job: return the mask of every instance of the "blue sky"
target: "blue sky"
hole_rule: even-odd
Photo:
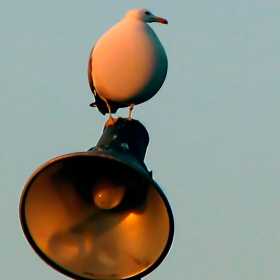
[[[71,1],[12,1],[2,0],[0,14],[0,126],[1,130],[0,193],[0,269],[2,278],[8,280],[20,279],[61,280],[66,278],[43,263],[27,244],[20,227],[18,215],[18,203],[23,186],[35,169],[50,159],[66,153],[87,150],[97,142],[106,118],[88,106],[93,100],[88,84],[86,71],[89,54],[93,45],[106,30],[122,19],[128,10],[139,7],[150,9],[154,14],[167,18],[170,25],[151,24],[168,53],[169,67],[166,81],[159,93],[149,101],[136,107],[132,115],[146,126],[150,134],[150,144],[145,161],[169,199],[174,212],[176,224],[175,240],[169,255],[157,270],[149,275],[145,279],[244,280],[280,279],[280,243],[279,237],[280,227],[280,169],[279,95],[280,89],[280,45],[279,26],[280,5],[278,1],[267,0],[241,1],[202,0],[198,1]],[[120,110],[120,116],[127,116],[127,110]]]

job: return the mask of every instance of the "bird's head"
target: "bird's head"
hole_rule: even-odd
[[[125,18],[131,18],[145,22],[151,23],[154,22],[158,22],[164,24],[168,24],[168,22],[166,19],[156,16],[149,11],[145,9],[136,9],[130,11],[126,14]]]

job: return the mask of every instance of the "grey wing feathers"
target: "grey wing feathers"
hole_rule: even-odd
[[[93,81],[92,76],[92,53],[94,49],[94,46],[91,52],[89,57],[88,68],[88,80],[90,88],[94,95],[96,96],[96,92]]]

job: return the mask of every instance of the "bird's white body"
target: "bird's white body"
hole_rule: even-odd
[[[128,106],[132,104],[139,104],[146,101],[155,95],[161,87],[166,77],[168,64],[166,53],[161,43],[152,28],[146,22],[130,17],[126,17],[106,32],[97,42],[91,54],[91,75],[96,91],[103,100],[120,103],[121,107]]]

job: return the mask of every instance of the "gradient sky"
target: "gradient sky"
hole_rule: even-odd
[[[148,8],[155,14],[168,19],[170,25],[152,24],[166,50],[169,61],[169,69],[165,84],[157,95],[146,103],[136,107],[132,115],[144,124],[150,132],[150,144],[145,161],[169,199],[174,212],[176,223],[175,240],[170,253],[159,268],[145,278],[149,280],[189,279],[194,280],[248,280],[279,279],[280,275],[280,116],[280,34],[280,2],[271,0],[245,0],[225,1],[221,0],[103,1],[33,1],[23,0],[14,1],[2,0],[0,12],[0,126],[1,130],[0,183],[0,265],[1,279],[10,280],[61,280],[67,278],[47,266],[33,251],[23,236],[18,217],[18,204],[22,189],[31,174],[42,164],[54,157],[67,153],[86,150],[97,142],[106,118],[89,106],[93,99],[87,80],[87,62],[92,46],[105,31],[123,18],[126,12],[133,8]],[[120,115],[127,116],[127,110],[120,110]]]

